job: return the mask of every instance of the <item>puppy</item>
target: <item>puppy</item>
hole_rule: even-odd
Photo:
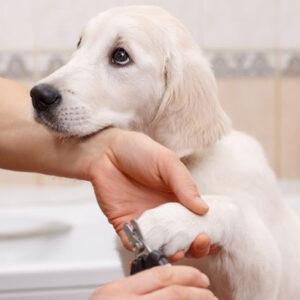
[[[133,6],[113,9],[100,14],[89,22],[82,32],[77,49],[67,64],[37,84],[31,91],[36,120],[43,123],[50,128],[65,135],[82,137],[99,131],[111,126],[140,131],[176,152],[191,172],[205,201],[211,208],[205,217],[196,215],[178,203],[169,203],[145,212],[138,220],[147,243],[154,249],[162,249],[166,255],[171,255],[180,250],[187,250],[198,233],[206,233],[213,243],[221,245],[222,249],[218,254],[203,258],[184,262],[198,267],[211,278],[211,288],[219,299],[250,300],[300,300],[299,274],[300,270],[300,223],[298,218],[282,200],[274,175],[267,163],[263,150],[256,140],[245,134],[231,129],[230,122],[219,103],[215,79],[206,60],[188,32],[178,21],[160,8],[141,6]]]

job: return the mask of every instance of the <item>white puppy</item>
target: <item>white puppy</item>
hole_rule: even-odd
[[[111,126],[141,131],[176,152],[190,170],[204,199],[211,206],[208,214],[202,217],[194,214],[178,203],[169,203],[145,212],[138,220],[146,240],[152,248],[161,249],[169,256],[182,249],[187,250],[194,239],[201,232],[206,233],[214,243],[221,245],[222,249],[218,254],[197,260],[186,262],[198,267],[210,276],[212,289],[220,299],[248,300],[300,300],[300,223],[298,218],[282,200],[273,173],[269,167],[261,147],[254,139],[245,134],[231,130],[229,120],[219,104],[215,80],[210,68],[198,47],[184,27],[174,18],[157,7],[132,7],[112,9],[99,15],[88,23],[81,36],[78,49],[67,64],[40,82],[31,91],[36,119],[54,130],[69,135],[82,137]]]

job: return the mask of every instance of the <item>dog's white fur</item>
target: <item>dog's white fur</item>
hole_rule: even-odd
[[[49,116],[40,114],[37,118],[52,128],[70,135],[85,136],[108,126],[113,126],[141,131],[147,134],[157,141],[175,151],[183,160],[195,179],[203,198],[211,206],[206,216],[197,216],[178,203],[169,203],[145,212],[138,220],[146,240],[155,249],[161,248],[169,256],[182,249],[187,250],[194,239],[201,232],[206,233],[214,243],[221,245],[222,249],[218,254],[197,260],[184,261],[197,267],[210,276],[212,289],[220,299],[250,300],[300,300],[299,274],[300,270],[300,223],[298,218],[283,201],[280,195],[275,178],[266,160],[261,146],[250,136],[230,129],[230,122],[220,106],[214,77],[200,50],[184,27],[175,19],[159,8],[133,6],[113,9],[99,15],[89,22],[82,35],[82,44],[67,64],[40,82],[54,85],[62,93],[63,101]],[[134,62],[125,67],[114,67],[110,61],[111,51],[119,46],[125,48]]]

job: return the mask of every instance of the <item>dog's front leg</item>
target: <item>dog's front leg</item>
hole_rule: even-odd
[[[222,259],[215,259],[215,270],[221,270],[227,274],[230,279],[232,292],[232,299],[241,300],[267,300],[277,299],[278,288],[280,275],[280,254],[275,244],[271,235],[254,210],[245,212],[238,207],[230,198],[221,196],[210,196],[202,196],[210,207],[209,212],[204,216],[200,216],[193,213],[178,203],[169,203],[147,211],[140,217],[138,221],[145,239],[151,248],[156,249],[161,249],[168,257],[180,250],[187,251],[193,241],[199,233],[205,233],[211,238],[211,242],[219,244],[222,248],[221,253]],[[223,295],[217,295],[221,300]]]

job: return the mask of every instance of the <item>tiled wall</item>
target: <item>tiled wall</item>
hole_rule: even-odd
[[[214,69],[218,79],[221,101],[225,109],[231,117],[236,128],[254,135],[264,145],[270,163],[280,178],[300,178],[300,6],[300,0],[159,0],[35,0],[0,0],[0,75],[20,81],[30,86],[33,82],[54,70],[66,61],[76,45],[81,28],[88,19],[103,10],[117,5],[140,4],[151,4],[162,6],[180,19],[192,32],[195,38],[204,50]],[[73,181],[64,181],[39,175],[17,174],[13,172],[0,171],[0,183],[18,182],[44,184],[73,184]]]

